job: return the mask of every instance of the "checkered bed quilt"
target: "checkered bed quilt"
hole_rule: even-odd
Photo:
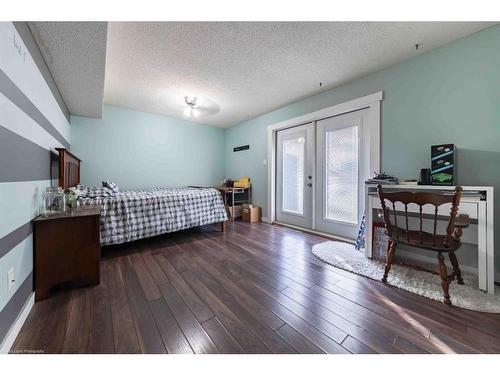
[[[150,189],[125,191],[107,196],[81,198],[81,205],[97,204],[101,205],[101,245],[107,245],[123,243],[166,233],[228,220],[227,215],[220,193],[215,189],[209,188],[156,188]]]

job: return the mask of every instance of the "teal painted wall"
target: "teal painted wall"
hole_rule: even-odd
[[[254,203],[263,207],[263,215],[267,217],[267,166],[263,162],[267,157],[267,126],[288,119],[379,91],[384,91],[381,116],[382,148],[382,171],[404,178],[416,178],[420,169],[429,166],[430,145],[451,142],[458,146],[458,183],[465,185],[492,185],[500,192],[500,174],[497,167],[500,163],[500,26],[495,26],[370,75],[273,111],[225,130],[112,106],[105,106],[102,120],[72,116],[71,120],[72,128],[72,150],[83,158],[82,183],[98,186],[103,179],[111,179],[124,189],[153,186],[209,185],[218,183],[222,177],[236,177],[247,175],[252,178]],[[496,247],[500,249],[500,220],[496,220]],[[250,144],[250,150],[233,153],[233,147]],[[500,199],[496,199],[495,212],[500,211]],[[497,269],[500,269],[500,252],[496,256]]]
[[[267,126],[291,118],[379,91],[384,91],[381,118],[381,161],[383,171],[404,178],[416,178],[421,168],[429,167],[430,145],[442,143],[455,143],[458,148],[458,183],[465,185],[494,185],[497,195],[494,212],[500,212],[500,129],[500,26],[495,26],[383,70],[237,125],[225,131],[225,172],[228,177],[247,175],[252,178],[254,193],[254,203],[263,207],[263,215],[267,216],[267,166],[262,163],[267,157]],[[496,269],[500,268],[500,223],[498,217],[495,224],[496,236]],[[250,144],[250,151],[233,153],[232,148],[242,144]]]
[[[219,184],[224,174],[224,140],[223,129],[117,107],[104,105],[102,119],[71,116],[72,139],[71,150],[83,160],[81,171],[81,180],[83,184],[100,186],[102,180],[112,180],[122,189],[168,186],[205,185]]]

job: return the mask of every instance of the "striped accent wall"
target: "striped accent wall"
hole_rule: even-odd
[[[0,347],[33,291],[33,233],[31,220],[40,213],[43,206],[42,195],[45,188],[51,185],[50,163],[51,153],[55,147],[70,147],[70,134],[69,113],[33,37],[27,24],[23,22],[0,22]],[[9,291],[7,283],[7,272],[13,268],[15,273],[15,286]]]

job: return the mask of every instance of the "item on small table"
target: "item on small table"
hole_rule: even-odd
[[[48,216],[59,213],[64,212],[66,207],[65,200],[65,196],[61,187],[47,187],[44,193],[43,197],[44,201],[44,205],[43,216],[47,217]]]
[[[222,185],[226,187],[233,187],[234,181],[231,179],[224,179]]]
[[[241,177],[236,181],[234,182],[233,186],[236,188],[249,188],[250,186],[250,178],[248,177]]]
[[[427,168],[422,168],[420,174],[420,180],[418,184],[421,185],[431,185],[432,181],[431,180],[431,170]]]
[[[404,180],[401,180],[399,183],[399,184],[404,185],[416,185],[414,186],[418,185],[418,181],[414,179],[408,179]]]
[[[433,185],[454,185],[455,181],[455,148],[454,144],[444,144],[442,145],[437,145],[431,146],[431,176]]]
[[[78,207],[80,202],[78,200],[82,193],[79,189],[75,187],[67,188],[64,192],[65,196],[66,204],[69,209],[72,209]]]
[[[398,179],[395,177],[388,175],[384,172],[378,174],[374,171],[374,177],[367,180],[366,179],[366,183],[370,184],[374,184],[389,185],[398,184]]]

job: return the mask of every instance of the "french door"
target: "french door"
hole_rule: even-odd
[[[314,122],[277,132],[276,221],[318,231],[353,240],[356,237],[364,208],[364,181],[369,175],[369,154],[366,140],[367,136],[363,123],[368,110],[360,110],[351,113],[319,120]]]
[[[281,222],[311,229],[313,228],[313,182],[315,146],[314,131],[314,123],[310,123],[277,132],[277,155],[276,159],[277,163],[276,194],[276,219]]]
[[[364,208],[364,182],[369,174],[367,163],[369,157],[368,152],[364,152],[363,119],[368,111],[362,110],[355,112],[318,121],[316,125],[317,137],[317,175],[315,213],[315,229],[324,232],[351,239],[356,237]]]

